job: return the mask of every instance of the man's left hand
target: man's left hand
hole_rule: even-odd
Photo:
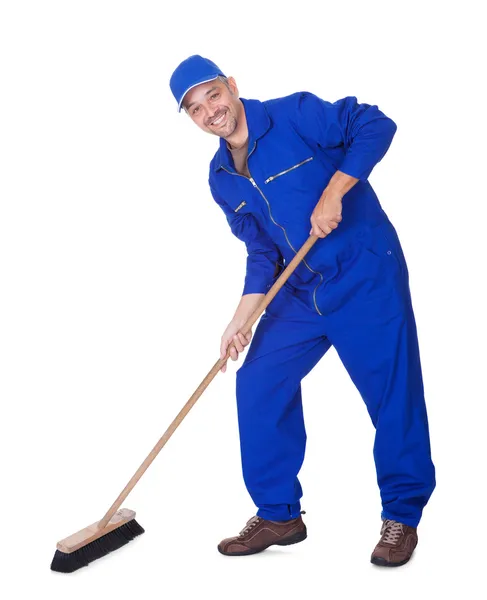
[[[342,195],[332,191],[325,189],[311,216],[311,223],[312,227],[309,233],[318,237],[323,238],[330,234],[333,230],[337,228],[342,219]]]

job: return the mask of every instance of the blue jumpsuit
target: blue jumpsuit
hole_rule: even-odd
[[[316,243],[268,307],[257,326],[245,359],[237,374],[236,389],[243,476],[247,488],[262,518],[281,521],[299,516],[302,491],[298,476],[305,454],[306,437],[301,394],[301,381],[333,345],[363,399],[376,431],[373,451],[382,503],[382,516],[416,528],[435,486],[435,470],[432,460],[416,327],[409,289],[408,270],[398,236],[367,179],[374,167],[384,156],[395,134],[396,124],[375,106],[359,104],[354,96],[330,103],[307,91],[264,102],[243,99],[249,132],[248,178],[236,172],[224,139],[210,164],[209,184],[214,199],[225,214],[233,233],[246,244],[248,257],[243,293],[265,293],[309,236],[311,214],[333,174],[339,170],[360,180],[343,198],[342,221],[330,235]]]

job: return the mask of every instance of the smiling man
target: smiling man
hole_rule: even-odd
[[[368,180],[372,170],[387,152],[397,127],[377,106],[360,103],[352,96],[330,103],[307,91],[263,102],[239,97],[236,80],[225,75],[214,62],[195,54],[177,66],[169,83],[178,105],[201,130],[219,137],[220,145],[210,164],[209,184],[213,198],[224,213],[232,231],[247,247],[247,267],[241,300],[221,339],[221,357],[225,358],[229,345],[232,361],[251,343],[243,364],[238,371],[236,390],[243,477],[257,511],[238,535],[221,541],[217,548],[224,555],[256,554],[272,545],[290,545],[304,540],[307,534],[301,511],[302,490],[298,477],[304,458],[306,439],[300,382],[333,345],[364,401],[376,431],[374,455],[382,504],[381,535],[370,560],[380,566],[400,566],[409,560],[417,544],[417,526],[435,486],[435,469],[432,462],[416,326],[410,295],[408,269],[398,236]],[[240,329],[311,232],[320,238],[268,307],[254,332],[245,337]],[[356,489],[357,507],[362,493]]]

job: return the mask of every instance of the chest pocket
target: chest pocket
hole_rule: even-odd
[[[296,169],[305,165],[313,160],[315,156],[311,156],[303,160],[267,178],[264,183],[267,184],[271,183],[274,180]]]

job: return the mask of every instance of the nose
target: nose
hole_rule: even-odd
[[[219,108],[215,108],[211,111],[212,113],[212,114],[207,120],[207,125],[208,125],[213,121],[215,117],[221,113],[221,109],[218,107]]]

